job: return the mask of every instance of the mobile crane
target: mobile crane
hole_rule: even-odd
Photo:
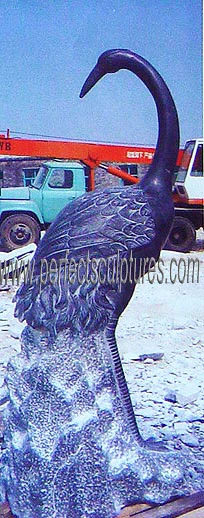
[[[139,170],[150,165],[155,151],[154,147],[142,147],[117,144],[105,144],[89,142],[21,139],[11,138],[8,131],[6,136],[0,134],[0,157],[36,157],[44,159],[32,187],[22,187],[2,188],[0,199],[0,229],[2,244],[8,251],[34,242],[39,243],[40,231],[48,226],[65,204],[80,195],[95,188],[95,171],[99,167],[120,178],[122,183],[135,183],[139,181]],[[191,249],[194,243],[197,229],[204,224],[202,212],[203,206],[202,186],[203,178],[200,176],[201,172],[196,169],[199,158],[202,154],[203,144],[202,139],[195,139],[187,143],[184,154],[180,149],[177,163],[179,170],[175,184],[173,194],[176,217],[166,245],[168,249],[185,252]]]
[[[104,144],[88,142],[39,140],[10,138],[9,130],[6,136],[0,135],[0,157],[8,158],[8,161],[15,157],[31,158],[32,157],[42,159],[42,163],[32,187],[2,187],[0,198],[0,230],[3,249],[10,250],[24,246],[32,242],[38,243],[40,236],[40,231],[48,226],[65,204],[87,191],[92,191],[95,187],[95,172],[103,160],[103,167],[120,178],[122,182],[130,180],[134,183],[138,181],[137,173],[140,165],[147,168],[152,160],[155,149],[151,148],[114,144]],[[108,168],[108,163],[122,165],[123,171],[115,167]]]

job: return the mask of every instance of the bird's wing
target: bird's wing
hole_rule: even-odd
[[[34,266],[32,283],[28,283],[21,286],[16,295],[16,307],[15,314],[21,320],[26,319],[31,325],[38,327],[45,324],[45,320],[53,321],[53,315],[57,312],[57,308],[61,310],[60,320],[66,307],[66,322],[68,317],[73,321],[76,311],[80,312],[85,299],[84,311],[89,321],[90,319],[87,308],[90,304],[96,309],[100,304],[105,306],[106,298],[106,288],[97,281],[95,284],[86,282],[80,284],[77,279],[68,286],[61,276],[58,284],[52,282],[48,273],[51,262],[57,266],[68,254],[68,260],[77,263],[82,259],[86,262],[88,256],[97,260],[104,259],[117,254],[127,255],[132,250],[141,249],[151,243],[155,236],[155,226],[150,206],[141,189],[126,187],[93,192],[77,199],[62,210],[49,228],[39,245],[33,259]],[[46,281],[41,277],[43,273]]]
[[[43,258],[48,258],[62,254],[65,250],[69,250],[69,254],[76,258],[86,254],[88,249],[97,254],[102,253],[106,256],[119,250],[126,250],[135,248],[149,244],[154,237],[155,233],[155,226],[150,206],[142,191],[139,189],[129,187],[122,189],[107,189],[103,191],[98,191],[82,196],[66,206],[59,214],[48,230],[40,244],[35,255],[35,260],[36,264]]]

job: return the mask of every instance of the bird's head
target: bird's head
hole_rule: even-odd
[[[80,97],[84,97],[88,92],[102,77],[108,73],[114,73],[121,69],[121,60],[124,53],[128,53],[129,51],[122,50],[118,49],[113,49],[105,52],[100,56],[96,65],[92,70],[86,80],[81,90]]]
[[[166,190],[171,192],[172,188],[172,182],[179,146],[179,123],[176,108],[170,92],[166,84],[160,75],[152,65],[138,54],[126,49],[113,49],[105,52],[100,56],[97,63],[85,81],[80,94],[81,98],[85,96],[89,91],[102,77],[108,73],[114,73],[122,69],[129,70],[142,80],[152,95],[156,104],[158,116],[159,128],[158,139],[153,161],[148,171],[148,178],[155,190],[155,178],[160,180],[159,186],[161,183],[161,177]],[[147,175],[145,175],[145,184],[147,187]],[[163,171],[169,171],[170,173],[164,175]],[[140,185],[143,185],[143,179]]]

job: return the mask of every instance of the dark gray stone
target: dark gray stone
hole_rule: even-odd
[[[4,385],[0,387],[0,406],[4,404],[8,401],[9,401],[9,393],[8,389],[5,384]]]
[[[177,401],[177,399],[176,392],[171,390],[172,391],[169,391],[166,395],[164,399],[166,400],[164,401],[170,401],[168,402],[176,403]]]
[[[196,437],[191,434],[185,434],[181,436],[181,441],[185,444],[190,447],[199,447],[199,441]]]
[[[156,361],[160,360],[164,357],[164,353],[147,353],[149,354],[145,354],[139,355],[139,359],[140,361],[144,361],[150,359]]]
[[[53,516],[66,518],[90,515],[95,518],[113,517],[119,512],[122,506],[133,501],[147,501],[160,503],[172,497],[189,491],[189,487],[199,486],[193,458],[188,458],[189,468],[186,467],[186,459],[171,451],[157,451],[147,447],[139,446],[136,436],[130,429],[114,373],[114,368],[106,337],[104,332],[90,334],[88,340],[82,333],[74,337],[69,330],[60,332],[53,343],[47,334],[27,327],[23,333],[22,352],[9,363],[7,378],[10,394],[10,404],[5,417],[7,450],[4,455],[6,464],[10,468],[5,470],[5,485],[12,512],[20,518],[49,518]]]

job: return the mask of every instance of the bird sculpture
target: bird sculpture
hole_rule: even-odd
[[[113,188],[87,193],[66,206],[51,225],[38,246],[32,262],[33,270],[32,282],[28,281],[19,288],[15,298],[16,303],[15,316],[28,323],[22,334],[22,352],[9,363],[7,373],[10,402],[5,418],[4,489],[14,515],[20,518],[115,518],[124,506],[139,502],[162,503],[179,495],[186,494],[199,485],[199,475],[192,462],[180,453],[167,450],[160,445],[144,441],[138,429],[115,338],[115,331],[119,317],[129,302],[140,274],[140,264],[144,261],[144,275],[152,258],[157,261],[172,225],[174,214],[171,192],[173,175],[179,146],[179,127],[176,109],[170,93],[163,79],[147,61],[131,51],[117,49],[104,52],[85,82],[80,95],[82,97],[106,74],[128,69],[142,80],[154,98],[158,113],[159,135],[153,162],[139,185]],[[127,269],[134,262],[135,266],[134,279]]]

